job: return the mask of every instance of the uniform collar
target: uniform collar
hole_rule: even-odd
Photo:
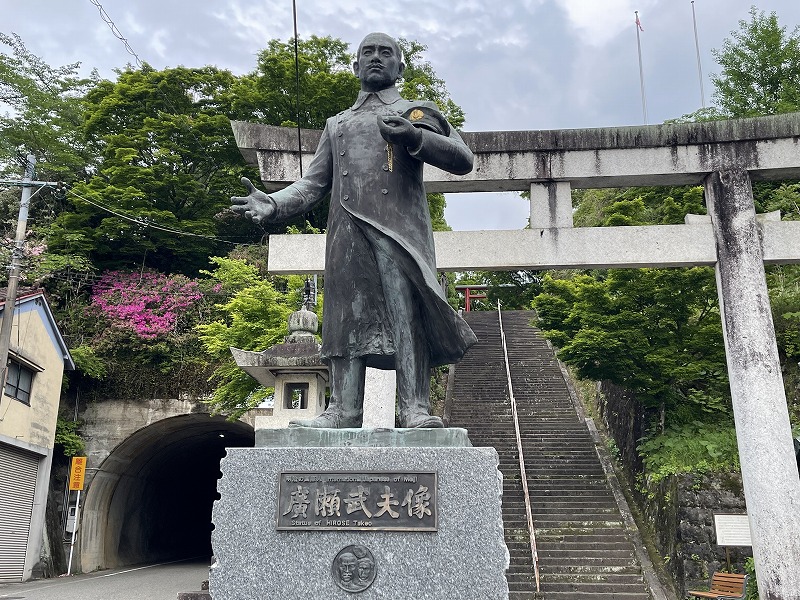
[[[377,92],[370,92],[360,91],[356,100],[352,108],[355,110],[361,107],[366,100],[371,96],[376,96],[382,103],[387,105],[392,104],[401,98],[401,97],[395,85],[390,86]]]

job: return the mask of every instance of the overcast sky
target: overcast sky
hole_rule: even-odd
[[[527,130],[637,125],[644,122],[640,91],[634,11],[638,10],[644,31],[640,31],[649,124],[691,113],[702,106],[692,23],[692,3],[688,0],[400,0],[358,2],[354,0],[296,0],[299,36],[335,35],[355,47],[367,32],[379,31],[417,41],[429,47],[425,57],[444,80],[454,100],[467,112],[465,130]],[[100,3],[139,58],[156,68],[213,65],[241,74],[254,70],[256,53],[272,38],[288,40],[292,35],[292,0],[105,0]],[[103,77],[114,79],[114,69],[136,61],[103,20],[92,0],[0,0],[1,31],[20,33],[29,50],[56,66],[79,61],[86,72],[96,67]],[[796,0],[695,0],[706,104],[712,104],[710,74],[718,70],[710,49],[720,47],[754,3],[760,10],[777,12],[780,23],[790,30],[800,23],[800,2]],[[523,228],[528,214],[526,203],[513,194],[481,195],[448,195],[447,220],[454,229]]]

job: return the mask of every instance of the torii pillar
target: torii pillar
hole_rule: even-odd
[[[800,599],[800,538],[800,479],[794,454],[792,435],[764,270],[762,244],[756,219],[751,182],[747,171],[739,169],[713,172],[704,180],[706,199],[714,230],[718,259],[716,267],[717,284],[743,483],[749,521],[760,597],[766,600]]]

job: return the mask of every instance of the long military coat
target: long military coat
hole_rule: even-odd
[[[456,362],[477,339],[471,329],[447,303],[436,276],[434,246],[429,211],[422,176],[424,162],[457,174],[468,173],[472,167],[472,153],[452,127],[448,137],[424,129],[422,145],[412,153],[395,143],[390,152],[378,129],[377,115],[400,115],[413,106],[425,105],[435,108],[433,103],[406,101],[393,86],[377,93],[361,93],[352,107],[327,120],[317,151],[304,177],[286,188],[270,195],[276,210],[274,220],[281,221],[305,212],[331,192],[327,234],[322,357],[366,358],[368,366],[394,368],[395,345],[386,305],[395,300],[385,294],[373,250],[376,240],[391,247],[395,262],[410,283],[420,312],[420,323],[408,323],[407,327],[420,327],[427,338],[432,366]]]

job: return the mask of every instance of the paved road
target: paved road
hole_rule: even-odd
[[[208,559],[165,563],[96,572],[88,574],[22,583],[0,584],[0,600],[176,600],[178,592],[199,591],[202,580],[208,579]]]

